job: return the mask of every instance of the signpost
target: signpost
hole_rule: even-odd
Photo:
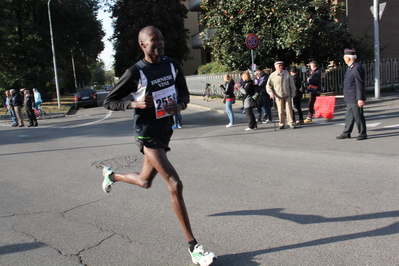
[[[251,67],[251,69],[253,72],[257,69],[254,69],[255,65],[254,64],[254,55],[253,50],[257,48],[259,45],[259,39],[256,34],[251,33],[246,36],[246,44],[249,49],[251,49],[251,63],[252,61]]]
[[[385,8],[386,4],[387,3],[383,3],[379,4],[379,0],[373,0],[373,6],[370,8],[374,18],[374,60],[375,82],[375,98],[379,99],[380,97],[380,56],[379,31],[379,21]]]

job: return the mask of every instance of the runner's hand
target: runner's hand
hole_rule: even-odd
[[[153,97],[148,95],[144,97],[139,101],[132,101],[131,103],[131,107],[135,109],[143,109],[150,108],[154,106],[153,99]]]
[[[170,99],[169,98],[168,102],[169,103],[164,106],[165,113],[166,112],[170,114],[175,114],[181,111],[181,105],[177,104],[177,103]]]

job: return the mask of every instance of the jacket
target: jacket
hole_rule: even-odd
[[[234,87],[235,83],[232,79],[231,82],[225,82],[225,85],[221,85],[220,87],[221,87],[223,91],[226,96],[226,98],[235,98],[234,91]]]
[[[366,100],[366,93],[365,86],[364,82],[365,74],[363,67],[360,62],[355,62],[349,66],[344,77],[343,88],[344,86],[344,102],[351,104],[357,104],[357,100]]]
[[[283,70],[281,74],[277,73],[277,71],[275,71],[269,76],[266,87],[267,93],[270,95],[274,95],[279,98],[294,97],[295,95],[295,86],[293,78],[287,70]]]

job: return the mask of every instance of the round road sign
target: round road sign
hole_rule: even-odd
[[[246,38],[246,44],[249,49],[255,49],[257,48],[259,44],[259,40],[257,36],[258,35],[256,35],[252,33],[250,34],[248,34]]]

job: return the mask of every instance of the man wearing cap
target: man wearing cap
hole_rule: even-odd
[[[295,95],[295,85],[294,81],[292,77],[288,71],[283,69],[283,61],[277,61],[274,65],[276,69],[270,76],[266,86],[267,92],[270,96],[271,100],[275,98],[279,116],[280,121],[279,126],[280,130],[285,128],[285,116],[287,116],[287,121],[291,128],[294,129],[295,125],[293,118],[292,107],[292,99]]]
[[[363,107],[365,103],[366,95],[365,87],[364,83],[365,73],[363,68],[361,64],[357,60],[356,51],[353,49],[344,49],[344,60],[348,67],[345,75],[343,84],[344,92],[344,99],[346,103],[345,126],[343,133],[339,136],[337,136],[337,139],[344,139],[351,138],[351,133],[353,129],[354,123],[356,123],[359,132],[359,136],[355,140],[363,140],[367,139],[367,134],[366,123],[365,118],[363,112]]]

